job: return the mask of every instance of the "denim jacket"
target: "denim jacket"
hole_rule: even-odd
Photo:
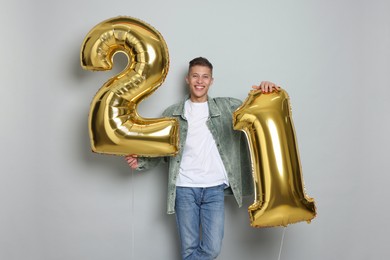
[[[242,207],[242,197],[253,194],[253,182],[249,155],[246,138],[243,132],[233,130],[232,113],[243,103],[239,100],[234,98],[212,98],[208,97],[209,113],[209,118],[207,121],[207,125],[214,139],[227,173],[229,184],[229,188],[225,189],[225,194],[233,194],[239,207]],[[175,213],[176,180],[179,172],[183,149],[185,144],[187,134],[188,124],[184,114],[184,101],[169,107],[163,112],[163,117],[173,117],[178,119],[179,125],[179,153],[175,156],[154,158],[142,157],[138,158],[138,166],[137,170],[145,170],[151,168],[164,161],[169,163],[169,173],[167,203],[167,213],[171,214]]]

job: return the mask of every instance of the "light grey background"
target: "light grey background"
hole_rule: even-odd
[[[168,43],[171,61],[170,72],[162,87],[140,105],[140,115],[157,118],[166,106],[184,98],[184,75],[189,59],[198,56],[208,57],[215,66],[215,81],[211,91],[211,96],[230,96],[245,99],[251,86],[263,80],[271,80],[283,86],[290,94],[307,195],[315,198],[319,214],[311,224],[299,223],[286,227],[280,260],[389,259],[389,157],[390,33],[390,1],[348,0],[312,1],[308,0],[284,1],[165,0],[159,1],[36,0],[2,1],[0,10],[1,34],[1,122],[0,223],[0,260],[22,260],[179,259],[174,216],[166,214],[166,167],[162,166],[142,174],[132,173],[121,157],[94,154],[90,151],[87,120],[91,100],[102,84],[126,64],[123,56],[115,57],[117,67],[109,73],[83,71],[80,66],[79,57],[81,43],[90,29],[103,20],[120,15],[135,16],[158,28]],[[254,200],[249,197],[243,208],[237,208],[232,198],[227,198],[226,231],[222,253],[218,259],[278,259],[284,228],[250,229],[246,207]]]

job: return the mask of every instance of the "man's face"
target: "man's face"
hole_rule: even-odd
[[[189,87],[190,93],[190,97],[191,101],[196,102],[206,102],[207,100],[207,96],[209,88],[213,82],[212,73],[211,69],[209,67],[205,66],[196,65],[196,66],[191,67],[187,76],[186,77],[186,81]]]

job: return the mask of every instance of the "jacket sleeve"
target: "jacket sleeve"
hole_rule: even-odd
[[[240,136],[239,140],[240,144],[240,153],[239,153],[241,165],[240,164],[241,172],[241,182],[243,194],[241,195],[245,196],[249,196],[253,194],[254,190],[254,186],[252,172],[253,171],[251,162],[250,153],[248,145],[248,141],[246,136],[244,132],[240,131]],[[232,98],[230,98],[230,102],[232,110],[231,112],[234,113],[234,112],[242,103],[242,101],[238,99]]]
[[[163,162],[167,162],[167,161],[166,157],[138,157],[138,167],[135,169],[138,171],[142,171],[151,169]]]

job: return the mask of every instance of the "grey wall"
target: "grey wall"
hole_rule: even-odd
[[[20,260],[179,259],[174,216],[165,214],[166,167],[162,166],[142,174],[132,173],[121,157],[94,154],[90,151],[87,120],[90,102],[99,87],[125,64],[123,56],[115,57],[117,67],[109,73],[82,71],[79,62],[80,47],[84,37],[93,26],[107,18],[124,15],[140,18],[157,28],[168,42],[171,60],[170,71],[164,85],[140,105],[140,113],[146,117],[157,117],[165,107],[184,97],[184,75],[188,61],[195,56],[207,56],[215,65],[215,81],[211,91],[212,96],[230,96],[245,99],[251,85],[264,80],[271,80],[283,86],[290,94],[307,194],[317,200],[318,216],[311,224],[299,223],[286,227],[280,259],[290,260],[369,259],[388,259],[390,255],[387,243],[389,231],[389,154],[390,38],[390,1],[308,1],[225,1],[219,0],[111,1],[73,0],[63,1],[35,0],[2,1],[0,14],[1,28],[1,81],[2,99],[0,103],[1,118],[0,227],[0,260]],[[222,253],[218,259],[278,259],[284,228],[250,229],[246,207],[254,200],[248,197],[243,208],[237,208],[232,198],[227,198],[226,234]]]

